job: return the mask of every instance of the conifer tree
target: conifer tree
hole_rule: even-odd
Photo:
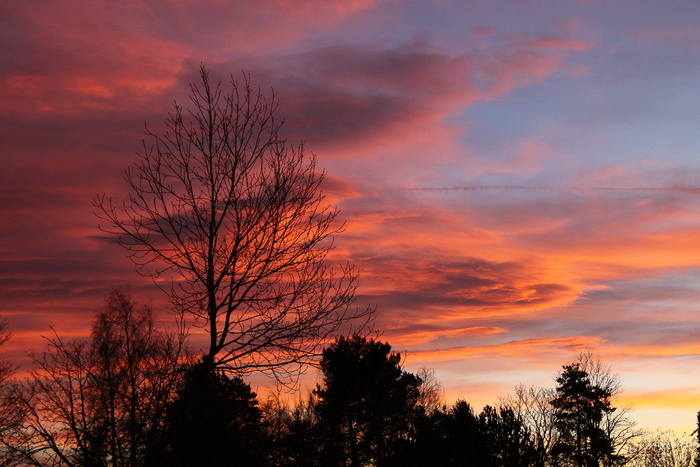
[[[582,369],[579,362],[563,366],[563,370],[557,379],[556,397],[550,402],[555,409],[555,423],[559,436],[555,449],[555,454],[570,465],[578,467],[597,467],[603,459],[610,456],[612,452],[612,446],[610,438],[601,426],[604,414],[615,410],[611,405],[610,400],[611,394],[609,389],[595,385],[591,381],[588,373]]]

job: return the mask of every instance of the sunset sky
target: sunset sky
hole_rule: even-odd
[[[91,202],[96,193],[126,194],[122,171],[137,158],[145,123],[160,125],[174,99],[184,103],[201,61],[218,80],[247,71],[255,82],[278,91],[290,141],[304,140],[328,174],[324,185],[329,200],[339,206],[347,228],[336,239],[335,257],[355,263],[362,273],[356,306],[376,305],[382,338],[406,355],[406,369],[433,368],[450,401],[463,397],[478,409],[521,384],[554,387],[556,372],[583,350],[590,350],[621,374],[624,401],[635,404],[634,418],[643,426],[692,430],[700,400],[700,1],[633,0],[383,1],[362,0],[156,1],[11,0],[0,2],[0,311],[14,333],[3,354],[20,362],[28,349],[39,349],[52,324],[61,335],[84,335],[113,286],[129,287],[137,298],[163,310],[164,296],[137,273],[121,249],[100,232]]]

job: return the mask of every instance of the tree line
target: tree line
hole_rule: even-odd
[[[29,377],[14,379],[11,365],[4,361],[0,371],[0,465],[9,466],[320,466],[445,466],[520,467],[570,466],[697,467],[699,443],[662,432],[645,434],[629,417],[629,407],[619,406],[620,381],[610,368],[586,352],[561,367],[553,388],[517,387],[514,393],[477,412],[465,399],[446,405],[441,387],[432,371],[406,372],[401,355],[379,339],[357,334],[337,338],[323,349],[320,364],[320,382],[306,395],[275,392],[262,402],[242,378],[212,367],[212,361],[202,356],[195,358],[188,350],[182,333],[158,329],[151,310],[116,289],[96,316],[89,337],[65,340],[56,333],[47,339],[45,350],[31,354],[33,367]]]

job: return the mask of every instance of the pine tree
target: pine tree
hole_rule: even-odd
[[[555,449],[555,454],[577,467],[597,467],[604,458],[612,454],[612,446],[610,438],[601,427],[604,414],[615,410],[611,405],[610,400],[611,394],[609,390],[592,383],[588,373],[582,369],[579,363],[565,365],[557,380],[556,397],[551,403],[555,410],[555,423],[559,436]]]

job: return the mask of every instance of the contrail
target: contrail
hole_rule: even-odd
[[[433,187],[418,187],[401,189],[401,191],[433,191],[438,192],[461,191],[498,190],[537,190],[576,191],[611,191],[634,192],[674,192],[693,193],[700,194],[700,187],[689,187],[685,186],[675,187],[605,187],[595,186],[591,187],[583,186],[574,186],[570,187],[560,186],[532,186],[510,185],[474,185],[471,186]]]

